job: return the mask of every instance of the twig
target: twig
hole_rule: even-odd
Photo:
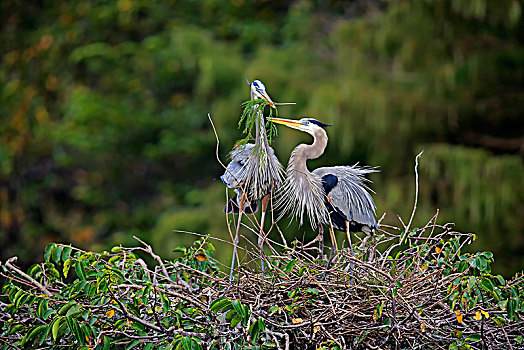
[[[8,259],[5,264],[8,268],[16,272],[28,280],[33,284],[45,294],[51,297],[53,294],[45,287],[40,283],[33,278],[22,271],[15,266],[13,264],[17,262],[18,257],[15,256]]]
[[[177,285],[178,284],[173,281],[172,281],[162,260],[158,255],[154,253],[151,246],[135,236],[132,237],[137,240],[139,242],[144,245],[144,246],[143,250],[146,252],[157,261],[163,273],[165,278],[169,281],[169,283]]]
[[[415,195],[414,204],[411,216],[405,230],[406,232],[409,231],[409,230],[417,208],[418,197],[419,187],[418,163],[418,161],[419,157],[420,158],[424,151],[423,149],[416,157],[415,160],[415,164],[414,168],[415,172]]]

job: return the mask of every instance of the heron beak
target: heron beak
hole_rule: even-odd
[[[262,98],[268,102],[270,106],[270,107],[275,108],[276,108],[275,104],[274,103],[266,92],[264,91],[265,92],[261,93]]]
[[[294,120],[279,118],[271,118],[270,121],[274,123],[280,124],[293,128],[297,129],[301,124]]]

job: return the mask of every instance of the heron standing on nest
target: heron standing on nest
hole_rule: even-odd
[[[233,256],[231,264],[230,281],[234,270],[237,249],[239,230],[243,213],[248,214],[256,212],[258,208],[258,201],[261,201],[261,210],[260,229],[258,243],[262,258],[262,270],[264,270],[263,249],[263,244],[265,240],[264,222],[271,193],[281,184],[283,169],[273,150],[269,145],[262,108],[261,107],[255,118],[255,142],[237,146],[230,154],[231,161],[228,165],[221,179],[227,187],[235,189],[235,195],[229,200],[224,209],[226,213],[239,214],[233,245]],[[250,84],[251,90],[251,100],[263,99],[273,108],[277,108],[266,91],[263,82],[256,80]],[[254,110],[258,109],[260,105],[254,105]]]
[[[374,230],[378,230],[375,214],[375,205],[367,187],[365,175],[377,171],[371,167],[345,166],[321,167],[310,172],[307,167],[306,160],[318,158],[323,154],[328,142],[328,138],[324,128],[329,125],[320,122],[312,118],[303,118],[299,120],[273,118],[269,121],[287,126],[291,128],[306,132],[313,136],[313,144],[300,144],[292,151],[287,168],[286,178],[277,201],[277,207],[282,208],[283,214],[290,213],[303,224],[304,213],[308,216],[313,228],[319,227],[319,239],[323,242],[323,225],[328,226],[332,245],[326,271],[328,270],[336,247],[334,229],[346,232],[351,254],[354,255],[351,241],[350,232],[362,232],[368,235],[372,235]]]

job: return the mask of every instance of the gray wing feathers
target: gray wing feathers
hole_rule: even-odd
[[[352,166],[339,166],[319,168],[313,171],[314,174],[321,176],[332,174],[338,177],[338,184],[330,192],[331,204],[345,215],[348,219],[364,225],[367,225],[373,228],[376,227],[375,210],[375,205],[369,192],[374,192],[364,182],[371,182],[364,175],[379,171],[375,168],[367,167],[361,167],[354,165]]]
[[[254,145],[250,143],[240,147],[235,148],[234,150],[230,152],[229,156],[231,160],[221,178],[225,185],[230,188],[239,188],[241,183],[245,182],[246,178],[245,166],[247,162],[248,157],[252,152]]]
[[[282,167],[272,148],[268,147],[265,153],[266,148],[260,148],[262,152],[257,152],[255,144],[249,143],[235,148],[230,154],[231,161],[226,168],[224,175],[221,176],[221,180],[230,188],[238,188],[245,185],[244,190],[247,192],[249,197],[255,199],[260,199],[271,191],[271,189],[280,185],[283,171]]]

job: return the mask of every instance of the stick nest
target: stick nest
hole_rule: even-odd
[[[46,250],[44,262],[22,273],[11,259],[2,266],[6,281],[0,301],[0,319],[4,324],[0,336],[4,349],[28,346],[35,348],[75,344],[80,348],[103,348],[110,345],[126,347],[141,344],[146,348],[245,349],[249,348],[268,349],[313,348],[336,349],[438,348],[463,349],[500,349],[521,348],[523,329],[521,322],[524,278],[520,274],[509,280],[490,274],[491,252],[463,253],[463,248],[474,240],[474,235],[455,232],[450,224],[437,225],[435,216],[425,227],[408,230],[382,225],[380,234],[355,244],[356,255],[352,257],[342,246],[323,282],[325,258],[317,259],[316,242],[308,244],[266,241],[274,253],[261,257],[257,249],[245,251],[233,281],[229,281],[227,268],[213,258],[212,237],[203,236],[190,247],[180,248],[181,257],[169,261],[162,259],[145,243],[138,247],[115,247],[110,252],[95,253],[60,244],[52,244]],[[259,269],[260,257],[266,261],[264,274]],[[279,254],[274,248],[281,245]]]

